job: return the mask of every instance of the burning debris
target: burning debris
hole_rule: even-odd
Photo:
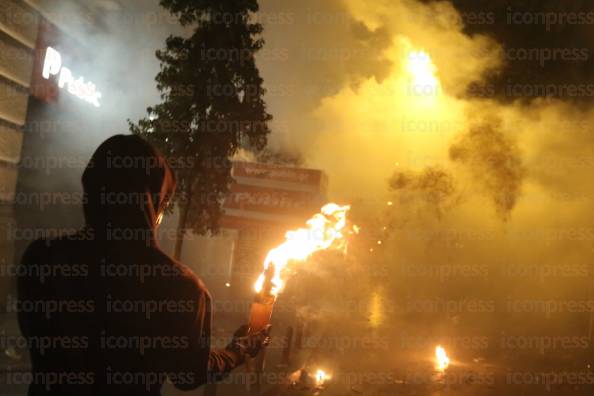
[[[330,203],[321,208],[320,213],[316,214],[306,222],[307,227],[286,232],[286,240],[280,245],[270,250],[264,261],[264,270],[255,283],[254,287],[257,294],[251,308],[249,324],[251,331],[256,331],[262,329],[269,323],[275,299],[284,287],[283,275],[291,261],[304,262],[314,253],[321,250],[334,249],[346,251],[346,242],[345,233],[347,229],[346,215],[351,206],[341,206],[334,203]]]
[[[331,376],[325,371],[321,369],[318,369],[315,374],[315,378],[316,386],[318,387],[322,387],[325,383],[327,381],[331,379]]]
[[[448,357],[446,352],[444,348],[440,345],[438,345],[435,349],[435,367],[439,372],[443,372],[449,367],[450,363],[450,358]]]
[[[329,203],[322,208],[320,213],[316,214],[306,222],[307,227],[286,232],[286,240],[279,246],[269,251],[264,263],[264,271],[260,276],[255,285],[256,292],[261,292],[267,280],[267,276],[270,276],[271,288],[271,293],[276,296],[282,289],[284,285],[281,275],[286,268],[290,261],[304,261],[315,252],[331,248],[342,250],[346,250],[346,241],[343,232],[346,226],[346,215],[351,206],[341,206],[334,203]]]
[[[319,368],[312,372],[307,368],[303,368],[291,374],[290,378],[291,384],[290,382],[291,387],[299,390],[314,391],[316,395],[321,391],[325,390],[327,383],[333,378],[326,370]]]

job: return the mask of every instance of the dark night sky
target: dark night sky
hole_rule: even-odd
[[[498,98],[502,100],[514,100],[501,94],[505,83],[536,84],[588,84],[594,82],[594,50],[592,45],[594,36],[594,2],[578,0],[574,1],[552,0],[451,0],[460,12],[465,22],[465,30],[469,35],[478,34],[486,34],[497,40],[508,54],[512,51],[522,48],[537,48],[557,50],[566,49],[580,49],[579,60],[574,61],[557,59],[548,61],[542,64],[537,61],[518,60],[506,55],[507,65],[502,69],[500,74],[491,77],[488,82],[497,86]],[[559,22],[550,25],[542,24],[543,13],[551,14],[550,18],[558,18]],[[590,96],[576,98],[561,98],[582,101],[592,101]],[[586,18],[587,23],[574,23],[573,17]],[[537,20],[537,23],[509,23],[514,20],[523,21]]]

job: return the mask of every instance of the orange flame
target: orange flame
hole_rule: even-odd
[[[450,360],[446,353],[445,349],[440,345],[438,345],[435,349],[436,369],[440,371],[445,371],[448,367],[450,363]]]
[[[325,372],[324,370],[320,369],[318,369],[315,374],[315,377],[316,385],[319,386],[323,385],[327,380],[331,379],[330,375]]]
[[[254,288],[258,293],[262,290],[266,277],[265,271],[273,266],[274,271],[271,281],[272,285],[271,294],[276,296],[285,287],[281,276],[290,261],[305,261],[315,252],[332,248],[346,250],[346,241],[343,232],[346,226],[346,214],[351,209],[349,205],[341,206],[334,203],[329,203],[322,208],[320,213],[316,214],[306,222],[307,227],[289,231],[285,235],[286,240],[280,245],[269,251],[264,262],[264,271],[255,283]]]

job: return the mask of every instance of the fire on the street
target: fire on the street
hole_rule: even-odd
[[[316,384],[317,386],[321,386],[324,385],[325,382],[331,378],[329,374],[327,374],[324,370],[320,369],[318,369],[315,374],[315,378]]]
[[[350,209],[349,205],[342,206],[334,203],[330,203],[321,208],[321,212],[316,214],[306,222],[307,227],[289,231],[285,235],[286,239],[282,244],[270,250],[267,255],[264,262],[264,270],[254,285],[256,292],[261,293],[269,267],[273,270],[271,281],[272,285],[271,294],[277,296],[284,286],[284,282],[281,276],[290,261],[304,261],[315,252],[332,248],[333,249],[346,250],[345,228],[347,224],[346,215]]]
[[[444,348],[440,345],[438,345],[435,349],[435,360],[436,364],[435,365],[437,370],[441,372],[445,371],[448,367],[450,363],[450,360]]]

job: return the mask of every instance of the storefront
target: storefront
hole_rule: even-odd
[[[182,261],[192,267],[206,282],[215,295],[238,300],[251,298],[253,293],[253,282],[261,271],[264,260],[269,250],[283,242],[287,231],[305,226],[306,220],[312,217],[327,201],[327,175],[320,170],[282,166],[252,162],[237,162],[233,164],[232,172],[234,180],[223,206],[225,213],[219,222],[223,233],[214,237],[198,237],[192,234],[186,235],[187,240],[184,246]]]

